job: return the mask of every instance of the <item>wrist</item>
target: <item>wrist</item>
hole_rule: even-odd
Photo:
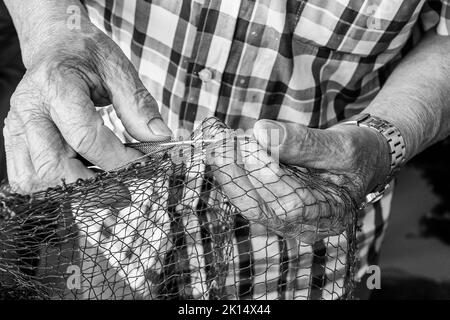
[[[386,120],[366,113],[361,113],[342,122],[338,125],[349,127],[356,127],[359,129],[364,129],[366,133],[364,136],[371,137],[379,142],[373,142],[373,149],[370,153],[375,161],[370,162],[365,171],[369,173],[368,186],[369,193],[366,197],[366,201],[363,203],[363,207],[368,204],[378,201],[383,195],[390,182],[403,165],[406,159],[406,148],[404,140],[400,131],[393,124]],[[386,170],[386,160],[389,165],[389,171]],[[386,155],[390,155],[387,160]]]
[[[384,136],[379,132],[370,128],[362,127],[361,129],[367,131],[367,137],[372,139],[373,141],[372,145],[374,146],[373,150],[375,151],[376,157],[375,165],[374,176],[372,180],[368,186],[368,192],[372,192],[377,187],[386,183],[391,173],[391,150],[388,142]]]
[[[25,67],[31,66],[36,59],[44,53],[58,48],[61,44],[66,43],[72,39],[84,34],[92,33],[95,29],[89,19],[87,12],[81,4],[79,0],[21,0],[4,0],[9,10],[18,34],[22,52],[22,56]]]

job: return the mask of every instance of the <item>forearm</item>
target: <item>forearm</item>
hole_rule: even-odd
[[[70,19],[75,19],[79,24],[78,29],[86,28],[89,24],[89,19],[87,13],[81,4],[79,0],[4,0],[12,18],[19,37],[25,67],[31,64],[36,52],[40,48],[53,41],[57,37],[70,32]],[[75,18],[74,14],[78,15]]]
[[[366,112],[389,121],[399,129],[405,139],[407,161],[431,145],[447,137],[450,133],[450,38],[436,35],[433,31],[428,33],[418,46],[401,62],[391,75],[381,91],[365,111]]]

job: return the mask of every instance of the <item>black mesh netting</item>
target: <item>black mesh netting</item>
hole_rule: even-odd
[[[62,186],[28,196],[7,193],[6,186],[0,199],[0,298],[55,299],[334,299],[351,296],[355,263],[356,206],[348,190],[335,184],[329,173],[278,164],[270,150],[262,150],[255,140],[237,136],[216,119],[210,117],[193,132],[191,144],[169,145],[138,144],[134,146],[148,155],[141,161],[111,172],[99,173],[95,179]]]

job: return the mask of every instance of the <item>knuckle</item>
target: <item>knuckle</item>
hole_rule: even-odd
[[[3,129],[3,133],[6,141],[10,140],[12,137],[19,136],[24,134],[23,127],[16,113],[12,110],[11,109],[8,113],[7,117],[5,119]]]
[[[145,100],[146,101],[152,100],[153,102],[153,98],[150,94],[145,87],[139,86],[134,91],[134,96],[137,102]]]
[[[291,148],[296,150],[294,151],[298,151],[303,149],[303,148],[311,146],[311,144],[315,142],[314,138],[311,133],[311,130],[306,128],[303,126],[299,126],[298,128],[297,126],[295,131],[290,131],[286,138],[284,147],[287,148]]]
[[[18,176],[16,177],[10,178],[9,183],[10,186],[13,191],[18,192],[27,193],[31,192],[33,188],[32,185],[31,181],[33,181],[35,177],[29,174],[25,174],[25,175]]]
[[[359,156],[360,150],[361,152],[360,147],[358,142],[351,134],[350,137],[346,139],[341,139],[339,143],[343,146],[341,149],[345,151],[341,153],[342,155],[342,159],[340,159],[341,162],[345,168],[351,168],[356,169],[358,168],[357,164]]]
[[[23,85],[21,86],[19,85],[11,97],[10,100],[11,109],[16,110],[21,110],[20,106],[21,106],[31,99],[30,95],[28,90],[24,90]]]
[[[33,164],[34,162],[36,174],[40,179],[45,182],[51,182],[57,180],[61,177],[63,172],[62,167],[62,163],[55,158],[51,156],[44,150],[34,155]]]
[[[44,119],[46,119],[46,118],[40,110],[36,109],[30,109],[24,111],[20,114],[21,122],[22,127],[23,125],[23,130],[26,132],[32,131],[35,129],[33,128],[42,127],[45,123]]]
[[[343,139],[340,139],[338,143],[342,145],[343,147],[343,149],[347,155],[351,158],[357,154],[359,149],[358,147],[358,143],[357,138],[353,135],[349,135],[349,136]]]
[[[138,111],[144,113],[145,116],[154,117],[158,115],[159,115],[159,110],[158,105],[156,101],[153,97],[147,90],[144,86],[140,86],[139,87],[135,89],[133,96],[135,100],[135,104],[138,108]]]
[[[14,121],[10,111],[4,121],[3,132],[4,136],[10,136],[12,132],[12,130],[14,126]]]
[[[10,105],[11,107],[8,116],[12,123],[17,123],[19,119],[25,122],[29,120],[45,114],[43,108],[39,107],[47,102],[43,98],[44,95],[40,93],[37,86],[31,86],[28,84],[22,84],[13,94],[10,99]]]
[[[340,130],[335,132],[329,133],[329,142],[331,147],[330,152],[335,160],[336,166],[337,169],[346,171],[351,170],[351,171],[356,170],[358,166],[356,165],[359,160],[359,155],[361,151],[361,146],[359,142],[359,137],[350,132]]]
[[[71,138],[70,144],[75,151],[82,155],[88,155],[95,158],[99,151],[96,147],[97,135],[97,127],[92,125],[79,125],[71,130],[68,134]]]
[[[69,57],[61,61],[55,62],[53,66],[50,67],[51,73],[50,81],[55,83],[62,84],[57,88],[70,95],[70,91],[65,91],[64,88],[68,85],[62,80],[71,78],[80,79],[87,83],[90,83],[88,74],[90,74],[93,68],[89,59],[82,59],[75,57]]]

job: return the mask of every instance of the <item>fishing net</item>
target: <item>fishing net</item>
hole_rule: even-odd
[[[27,299],[331,299],[351,297],[355,265],[356,204],[346,188],[338,185],[333,174],[277,163],[275,151],[263,149],[251,138],[238,136],[215,118],[208,118],[193,132],[190,143],[159,144],[141,143],[133,146],[146,154],[145,158],[111,172],[102,172],[92,179],[66,184],[27,196],[9,193],[6,186],[0,198],[0,299]]]

